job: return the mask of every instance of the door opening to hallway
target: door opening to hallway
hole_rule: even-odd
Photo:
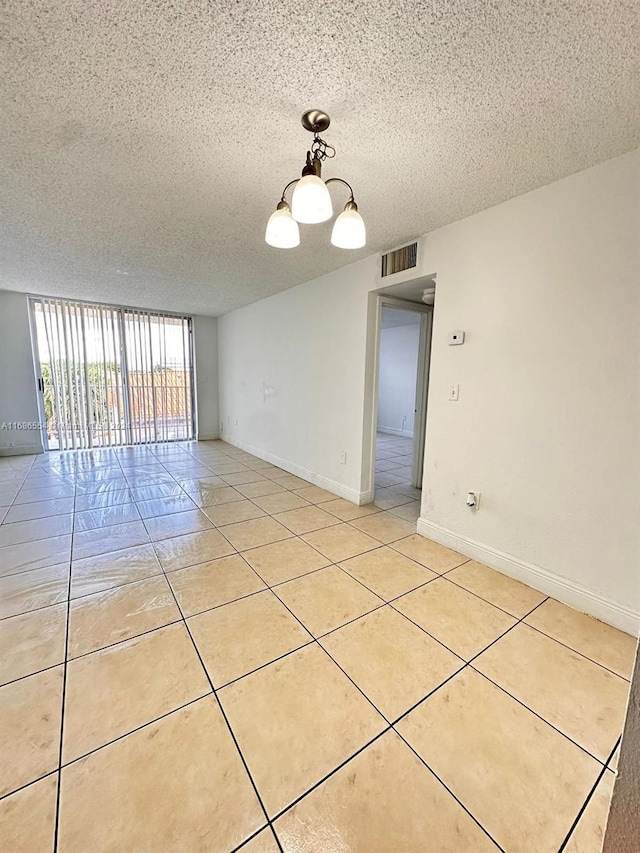
[[[375,504],[411,521],[416,520],[419,515],[422,479],[430,334],[432,313],[424,307],[396,300],[382,300],[379,333],[375,465]]]

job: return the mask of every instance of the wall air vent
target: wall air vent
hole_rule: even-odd
[[[385,277],[413,268],[417,267],[417,241],[384,254],[381,257],[381,277]]]

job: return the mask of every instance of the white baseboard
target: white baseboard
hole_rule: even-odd
[[[42,443],[37,443],[39,444],[19,445],[14,447],[0,446],[0,457],[42,454],[43,450]]]
[[[359,493],[360,497],[358,501],[358,505],[366,505],[374,501],[375,492],[375,488],[365,491]]]
[[[208,441],[217,440],[221,437],[217,431],[216,433],[206,434],[202,434],[198,433],[196,439],[198,441]]]
[[[426,519],[420,518],[417,523],[417,532],[422,535],[487,565],[507,575],[551,596],[559,601],[636,637],[640,631],[640,614],[632,609],[618,604],[588,588],[511,555],[458,534]]]
[[[326,490],[355,504],[360,505],[371,502],[374,496],[369,492],[361,492],[349,488],[337,482],[295,464],[274,454],[256,447],[245,441],[223,433],[222,440],[280,468],[294,475],[302,478]]]
[[[390,427],[377,426],[377,432],[385,434],[396,435],[408,438],[413,438],[413,431],[409,431]]]

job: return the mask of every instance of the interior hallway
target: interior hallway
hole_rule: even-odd
[[[420,505],[421,491],[412,485],[411,478],[413,439],[401,436],[378,432],[376,439],[375,488],[374,502],[378,507],[415,523],[420,516]]]
[[[0,459],[0,605],[2,754],[7,757],[0,774],[0,848],[17,853],[112,851],[314,851],[333,849],[364,851],[481,851],[597,853],[613,780],[635,644],[631,637],[414,533],[415,523],[399,516],[401,507],[356,506],[221,441]]]

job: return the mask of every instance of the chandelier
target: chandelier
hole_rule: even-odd
[[[342,184],[349,190],[350,196],[342,212],[337,218],[332,229],[331,242],[336,247],[346,249],[358,249],[366,244],[365,225],[355,202],[352,188],[344,179],[332,177],[324,181],[321,176],[322,162],[335,156],[336,150],[318,135],[329,127],[331,118],[322,110],[309,110],[302,115],[302,126],[314,136],[301,177],[293,180],[286,185],[276,209],[268,220],[265,239],[268,244],[277,248],[293,248],[299,245],[300,239],[298,223],[313,224],[326,221],[334,215],[328,185],[334,183]],[[287,201],[286,194],[291,187],[295,187],[291,197],[291,204]]]

